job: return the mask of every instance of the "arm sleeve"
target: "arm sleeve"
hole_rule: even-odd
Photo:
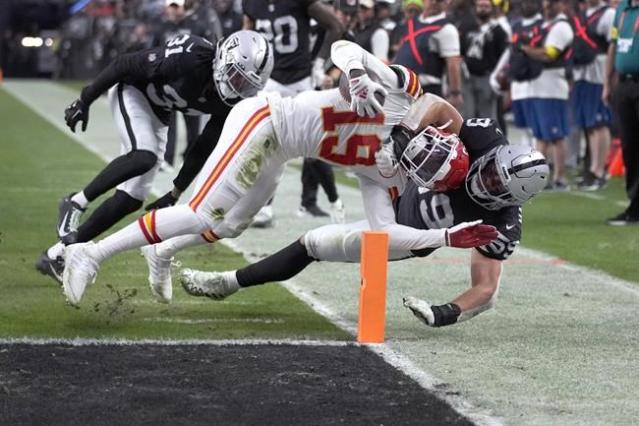
[[[350,71],[355,69],[364,70],[368,73],[370,72],[378,76],[382,81],[385,86],[392,88],[399,88],[399,82],[398,77],[393,70],[377,58],[356,44],[345,40],[340,40],[332,44],[331,53],[331,59],[335,65],[348,75]]]
[[[444,246],[446,229],[424,230],[414,228],[398,224],[395,219],[395,215],[390,196],[387,189],[378,184],[371,179],[365,176],[359,175],[361,189],[366,216],[372,230],[386,231],[389,235],[389,250],[417,250],[425,248],[435,248]]]
[[[195,141],[193,145],[187,152],[182,166],[177,176],[173,182],[175,187],[182,192],[186,190],[200,171],[216,145],[221,134],[224,122],[223,118],[212,116],[209,120],[204,129]]]
[[[153,50],[125,54],[117,58],[113,61],[97,76],[93,82],[82,90],[81,98],[84,103],[89,105],[97,99],[100,95],[119,82],[125,80],[134,80],[150,78],[153,73],[155,59],[162,54],[158,48]]]
[[[387,31],[382,28],[380,28],[373,33],[371,40],[372,51],[373,55],[384,62],[388,62],[389,41],[389,37]]]
[[[612,29],[615,13],[614,8],[607,8],[603,14],[598,24],[597,29],[597,33],[602,36],[606,37],[607,40],[610,41],[611,29]]]
[[[570,46],[573,40],[574,33],[569,23],[564,21],[556,23],[550,30],[546,39],[544,43],[544,47],[553,47],[557,49],[562,52]]]
[[[454,57],[460,55],[460,38],[458,30],[451,24],[446,24],[433,36],[436,44],[436,49],[442,58]]]

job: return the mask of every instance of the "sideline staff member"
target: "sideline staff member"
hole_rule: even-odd
[[[626,173],[626,191],[631,203],[626,210],[613,218],[608,219],[608,224],[618,226],[633,225],[639,225],[639,0],[623,0],[617,7],[613,26],[611,32],[611,42],[606,63],[606,75],[602,97],[606,103],[610,100],[614,71],[618,73],[618,83],[614,91],[614,107],[618,117],[623,157]]]

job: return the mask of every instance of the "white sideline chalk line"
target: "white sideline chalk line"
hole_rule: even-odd
[[[164,339],[160,340],[154,339],[143,339],[139,340],[129,339],[114,339],[110,338],[102,339],[69,338],[70,339],[28,338],[4,338],[0,340],[0,345],[16,345],[20,344],[37,345],[44,345],[57,344],[75,346],[106,346],[110,345],[129,346],[155,345],[162,346],[178,346],[182,345],[189,346],[205,345],[218,346],[229,346],[233,345],[242,346],[265,345],[284,345],[307,346],[332,346],[336,347],[353,346],[363,346],[355,342],[343,341],[326,341],[294,339],[222,339],[218,340],[210,339],[196,339],[180,340]]]
[[[284,324],[286,321],[280,318],[265,319],[261,318],[221,318],[199,319],[185,319],[175,318],[153,317],[149,317],[141,319],[144,321],[149,322],[163,322],[168,323],[191,324],[227,323],[253,323],[276,324]]]

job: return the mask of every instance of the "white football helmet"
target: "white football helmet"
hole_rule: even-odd
[[[262,90],[270,76],[273,69],[274,59],[273,50],[264,36],[257,32],[243,29],[232,34],[218,43],[216,57],[213,63],[213,76],[219,96],[226,103],[231,105],[242,99],[256,95],[258,91]]]
[[[520,206],[535,195],[543,190],[547,183],[549,176],[549,167],[544,156],[539,152],[527,146],[500,145],[473,162],[466,178],[466,189],[468,194],[476,203],[489,210],[496,210],[509,206]]]

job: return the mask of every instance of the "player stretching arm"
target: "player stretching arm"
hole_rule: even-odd
[[[405,297],[404,304],[421,320],[433,327],[448,325],[468,319],[492,307],[497,296],[503,261],[511,255],[521,236],[521,205],[543,189],[548,176],[548,167],[542,155],[527,147],[511,147],[490,119],[468,120],[460,134],[467,140],[476,139],[476,135],[483,135],[481,143],[470,144],[472,165],[463,187],[440,192],[426,190],[410,182],[405,192],[395,203],[397,222],[417,228],[435,230],[449,227],[448,236],[458,223],[477,218],[498,228],[498,238],[491,243],[475,248],[471,256],[471,287],[445,305],[434,305],[414,297]],[[314,261],[358,262],[360,258],[361,232],[371,228],[365,220],[353,224],[324,226],[308,232],[301,238],[282,250],[256,263],[235,271],[217,272],[205,272],[186,269],[182,271],[181,280],[183,286],[190,295],[222,299],[244,288],[269,282],[286,280],[296,275]],[[389,260],[395,261],[416,256],[427,256],[437,248],[419,250],[389,250]],[[448,206],[442,210],[436,207]]]

